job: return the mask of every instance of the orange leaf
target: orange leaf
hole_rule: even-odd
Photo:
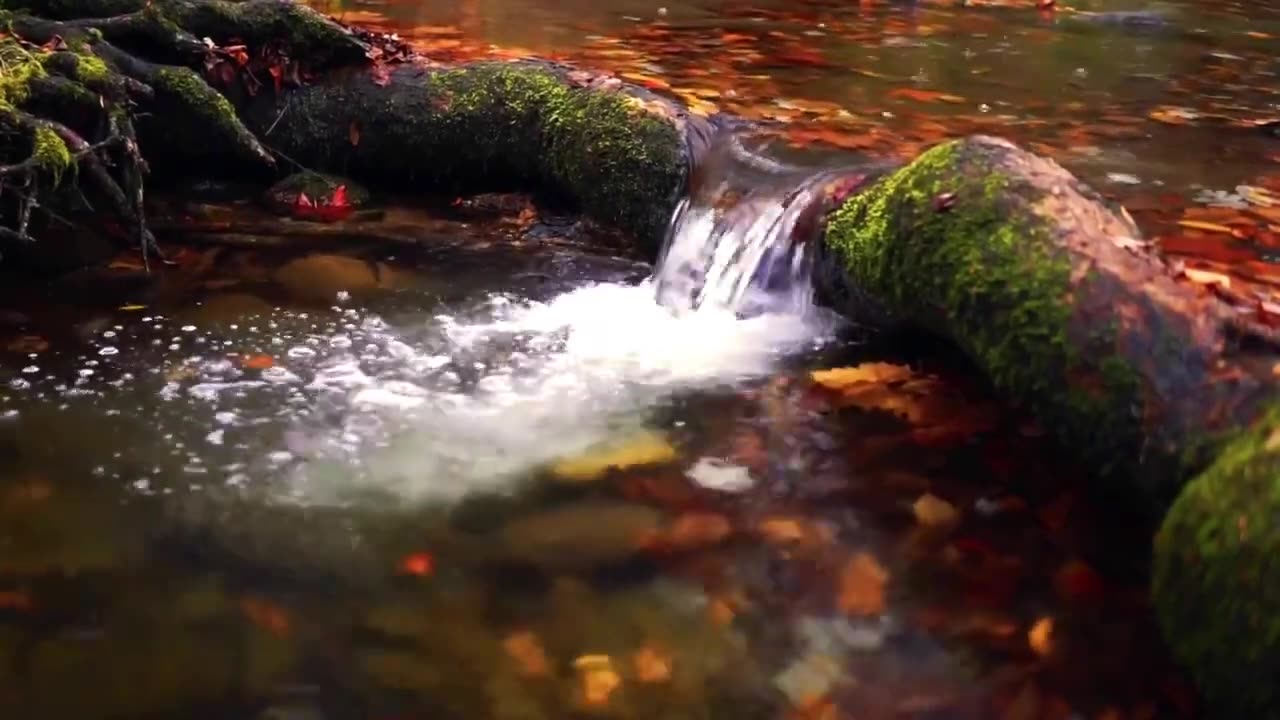
[[[242,611],[249,620],[256,625],[263,628],[276,635],[281,636],[285,635],[289,632],[290,622],[287,612],[282,608],[265,600],[249,597],[241,600],[240,606]]]
[[[1176,223],[1182,227],[1210,232],[1231,234],[1234,231],[1229,227],[1220,224],[1209,222],[1193,220],[1180,220]]]
[[[1102,577],[1092,568],[1087,564],[1079,560],[1073,560],[1063,565],[1055,574],[1053,582],[1056,592],[1065,599],[1078,602],[1088,602],[1100,600],[1105,593],[1105,586]]]
[[[632,659],[637,680],[642,683],[661,683],[670,679],[672,672],[672,660],[669,655],[662,653],[650,646],[646,646],[635,652]]]
[[[936,102],[961,103],[965,102],[964,98],[958,96],[936,91],[924,90],[912,88],[898,88],[889,92],[888,96],[892,98],[897,98],[910,100],[918,102]]]
[[[271,368],[275,365],[275,361],[271,356],[263,354],[246,356],[241,363],[243,368],[255,370],[263,370]]]
[[[1028,643],[1031,650],[1041,657],[1046,657],[1052,652],[1054,623],[1052,618],[1045,617],[1035,622],[1028,632]]]
[[[431,576],[434,571],[434,559],[429,553],[423,552],[419,552],[405,556],[401,561],[399,565],[399,570],[404,574],[422,577]]]
[[[884,611],[886,599],[886,588],[890,575],[870,553],[860,552],[847,562],[841,572],[839,583],[838,607],[847,614],[861,616],[875,615]]]
[[[543,647],[535,634],[528,631],[521,631],[512,634],[503,640],[502,646],[507,655],[520,664],[521,674],[531,677],[548,675],[550,668],[550,664]]]
[[[0,610],[7,609],[23,612],[31,610],[34,605],[29,595],[21,591],[0,591]]]

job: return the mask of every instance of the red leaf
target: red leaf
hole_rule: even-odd
[[[296,203],[297,206],[303,208],[316,208],[316,203],[309,198],[304,192],[300,192],[297,198]]]
[[[339,185],[333,192],[329,202],[329,205],[336,207],[349,207],[350,205],[347,196],[347,190],[345,185]]]
[[[405,556],[401,561],[399,565],[399,569],[402,573],[415,576],[422,577],[430,576],[434,571],[434,559],[429,553],[419,552]]]

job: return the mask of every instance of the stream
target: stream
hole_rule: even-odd
[[[634,255],[616,234],[520,195],[385,198],[376,212],[319,235],[267,215],[256,203],[184,190],[152,191],[153,219],[175,263],[148,277],[133,257],[50,279],[4,275],[0,290],[0,715],[31,718],[328,720],[638,718],[1118,720],[1198,717],[1196,695],[1159,642],[1146,596],[1150,522],[1115,499],[1084,492],[1085,476],[1028,416],[1001,404],[955,349],[915,336],[873,333],[826,312],[809,286],[812,244],[795,234],[805,184],[722,167],[683,201],[658,264]],[[338,16],[398,31],[446,60],[533,50],[609,68],[658,90],[764,122],[767,153],[819,169],[834,164],[797,148],[825,141],[842,163],[905,153],[943,137],[978,131],[1007,135],[1059,160],[1126,205],[1156,235],[1182,217],[1251,205],[1280,154],[1261,122],[1277,112],[1274,59],[1257,44],[1280,29],[1274,8],[1187,2],[1162,5],[1160,23],[1050,19],[1030,8],[989,8],[972,15],[955,3],[642,4],[482,0],[455,3],[312,3]],[[1173,251],[1219,263],[1228,241],[1179,231],[1166,236]],[[1261,286],[1272,284],[1267,236],[1258,235],[1242,262]],[[182,230],[194,216],[259,228],[235,235]],[[1079,13],[1114,9],[1106,3],[1081,3]]]

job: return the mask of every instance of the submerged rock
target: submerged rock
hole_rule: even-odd
[[[549,571],[581,571],[616,564],[627,560],[641,550],[645,540],[659,530],[664,524],[664,514],[648,506],[608,501],[588,501],[560,507],[519,518],[501,529],[497,534],[502,558],[531,565]]]
[[[278,269],[272,278],[287,290],[290,295],[302,301],[331,304],[338,301],[340,292],[355,295],[376,291],[380,286],[374,267],[362,259],[340,255],[314,254],[290,261]]]
[[[209,327],[216,327],[234,323],[251,318],[269,316],[273,311],[272,305],[257,296],[246,293],[224,293],[210,296],[201,301],[198,305],[183,311],[180,315],[198,325]]]

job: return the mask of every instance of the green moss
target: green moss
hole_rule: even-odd
[[[4,71],[0,73],[0,110],[10,110],[21,105],[28,98],[30,82],[34,79],[44,77],[46,73],[38,55],[29,52],[10,38],[0,39],[0,59],[4,64]]]
[[[190,108],[198,109],[203,117],[223,123],[236,120],[235,109],[227,99],[208,85],[192,70],[179,67],[168,67],[158,70],[151,81],[157,92],[164,92],[178,99]]]
[[[63,173],[71,167],[73,162],[70,152],[66,144],[52,129],[45,127],[39,127],[34,132],[32,142],[32,157],[40,168],[46,172],[52,177],[54,186],[58,184],[61,180]]]
[[[1079,286],[1098,280],[1089,276],[1073,282],[1070,258],[1054,243],[1048,223],[1033,211],[1033,194],[993,165],[990,150],[976,139],[936,145],[909,165],[845,202],[833,215],[825,239],[859,292],[877,299],[893,316],[951,338],[974,359],[998,390],[1030,407],[1047,427],[1091,465],[1115,475],[1133,468],[1114,458],[1135,459],[1141,439],[1134,408],[1140,401],[1139,384],[1128,362],[1117,349],[1115,328],[1076,318],[1071,296]]]
[[[110,76],[110,71],[105,63],[98,57],[87,54],[77,55],[77,75],[80,80],[88,84],[101,84],[107,82]]]
[[[1226,446],[1216,463],[1186,486],[1166,516],[1155,543],[1153,597],[1165,636],[1178,659],[1184,663],[1220,717],[1280,718],[1280,687],[1274,680],[1280,676],[1280,410],[1278,406]]]
[[[433,77],[428,87],[429,100],[438,110],[433,117],[425,118],[423,131],[435,135],[436,139],[476,146],[474,137],[490,138],[464,161],[483,167],[511,165],[518,175],[546,183],[580,201],[587,212],[602,220],[627,228],[643,238],[656,238],[667,221],[670,199],[681,180],[683,169],[678,136],[671,123],[652,115],[626,96],[572,88],[556,75],[540,69],[496,65],[441,73]]]

